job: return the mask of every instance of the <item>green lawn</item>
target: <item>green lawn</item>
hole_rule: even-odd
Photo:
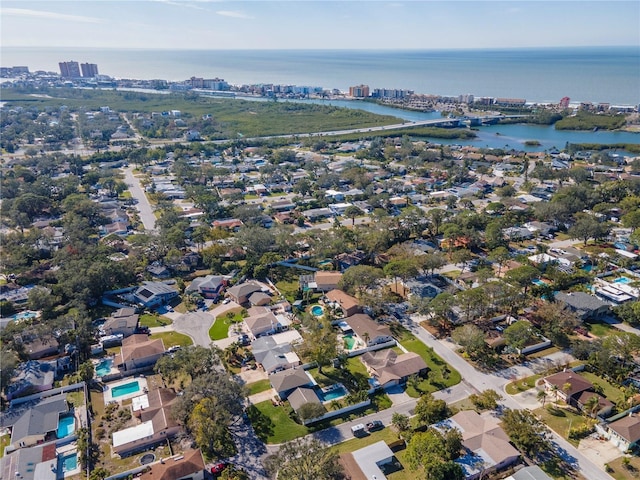
[[[623,394],[621,390],[616,386],[612,384],[606,380],[590,372],[583,371],[578,373],[585,378],[593,384],[602,387],[603,393],[606,398],[615,403],[618,404],[623,401]]]
[[[0,457],[1,459],[4,455],[4,451],[6,447],[10,444],[10,438],[11,438],[10,434],[8,434],[0,437]]]
[[[295,422],[289,415],[291,409],[286,402],[284,406],[275,406],[268,400],[254,405],[248,409],[248,414],[256,433],[265,443],[272,444],[277,444],[289,441],[310,433],[308,428]]]
[[[324,387],[338,383],[342,383],[347,389],[352,390],[354,389],[349,380],[351,376],[355,377],[358,381],[363,382],[367,381],[369,375],[362,361],[357,357],[350,357],[346,361],[344,370],[336,369],[331,366],[324,366],[322,370],[322,374],[318,373],[318,368],[309,369],[308,371],[316,381],[320,387]]]
[[[150,314],[146,313],[139,316],[139,323],[141,326],[145,326],[150,328],[155,327],[164,326],[172,324],[172,320],[168,317],[162,316],[155,314]]]
[[[165,332],[151,334],[150,337],[153,339],[159,338],[163,340],[165,348],[168,348],[175,345],[183,346],[188,346],[193,345],[193,342],[189,336],[173,331]]]
[[[219,316],[214,322],[212,326],[209,331],[209,337],[213,340],[220,340],[228,337],[229,325],[228,320]]]
[[[585,325],[591,334],[598,337],[604,337],[620,331],[612,326],[605,323],[601,323],[585,323]]]
[[[248,396],[253,395],[267,390],[271,388],[271,385],[269,379],[263,379],[246,385],[248,392]]]
[[[84,393],[81,389],[81,391],[74,391],[67,394],[67,401],[71,403],[75,406],[79,406],[84,405],[85,401]]]
[[[553,414],[545,407],[534,410],[534,413],[540,417],[544,423],[561,436],[577,447],[579,443],[579,439],[568,439],[568,433],[570,428],[574,429],[593,421],[593,420],[585,416],[576,413],[572,410],[561,408],[555,408],[554,410],[557,414]],[[546,405],[550,405],[548,401]]]
[[[428,378],[419,383],[419,392],[412,388],[408,388],[407,393],[412,396],[417,397],[422,393],[432,392],[453,386],[461,382],[461,378],[459,372],[450,366],[429,347],[403,327],[394,327],[396,337],[405,349],[418,354],[423,358],[429,369]]]
[[[525,391],[531,388],[535,387],[536,382],[543,376],[538,374],[518,380],[512,382],[506,385],[506,392],[511,395],[514,395]]]
[[[292,303],[296,300],[299,292],[299,284],[298,280],[292,280],[282,280],[276,283],[276,286],[280,293],[285,296],[288,301]]]

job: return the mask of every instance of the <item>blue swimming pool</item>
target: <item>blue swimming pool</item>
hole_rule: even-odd
[[[78,462],[77,453],[74,453],[60,457],[59,458],[59,462],[63,472],[65,473],[78,469]]]
[[[539,279],[535,279],[531,282],[534,284],[540,286],[546,286],[547,284],[541,280]]]
[[[613,283],[626,284],[628,284],[632,282],[632,280],[627,277],[619,277],[613,281]]]
[[[115,398],[133,393],[140,391],[140,386],[138,381],[134,381],[126,384],[116,386],[111,389],[111,394],[113,398]]]
[[[319,305],[315,305],[311,308],[311,312],[314,316],[318,317],[323,315],[324,311],[323,307]]]
[[[20,320],[31,319],[36,317],[36,313],[31,311],[27,311],[23,312],[17,313],[9,317],[13,320],[16,321]]]
[[[73,415],[68,415],[59,418],[58,426],[56,434],[57,438],[60,439],[65,438],[73,434],[75,429],[75,419]]]
[[[113,362],[113,358],[107,358],[102,360],[96,365],[95,370],[96,376],[101,377],[109,374],[110,373]]]
[[[324,402],[335,400],[345,396],[349,393],[344,386],[340,384],[335,384],[334,386],[328,387],[324,389],[320,389],[317,393],[323,403]]]

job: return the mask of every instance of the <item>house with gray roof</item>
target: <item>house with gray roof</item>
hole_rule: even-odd
[[[147,308],[152,308],[167,304],[172,299],[178,296],[178,292],[174,286],[161,282],[155,282],[145,281],[143,285],[137,288],[134,293],[134,297],[135,301]]]
[[[580,320],[593,319],[597,319],[601,318],[610,312],[611,308],[610,304],[606,303],[595,296],[582,292],[570,292],[568,293],[560,292],[555,295],[556,301],[562,302],[571,310],[576,313]]]
[[[56,439],[55,433],[58,427],[60,417],[69,411],[69,406],[66,399],[66,394],[61,394],[43,399],[34,405],[25,408],[19,411],[10,411],[3,417],[1,422],[3,427],[11,426],[11,437],[9,445],[10,449],[15,449],[32,446],[50,439]]]
[[[136,312],[136,308],[127,307],[119,309],[108,318],[101,328],[101,336],[122,334],[124,338],[136,333],[135,332],[138,326],[139,315]]]
[[[282,400],[286,399],[296,388],[308,386],[312,386],[315,382],[310,375],[303,369],[290,369],[275,373],[269,377],[271,385]]]
[[[16,369],[14,376],[6,387],[6,394],[8,400],[52,389],[56,375],[55,360],[53,365],[49,362],[40,362],[36,360],[32,360],[19,365]]]
[[[246,282],[235,285],[227,290],[228,296],[234,301],[240,305],[246,304],[249,302],[249,298],[252,293],[261,291],[261,287],[259,284],[251,282]]]
[[[314,389],[309,387],[299,387],[294,390],[287,398],[293,410],[297,412],[303,405],[310,404],[319,404],[321,403]]]
[[[6,454],[0,460],[0,478],[5,479],[36,480],[57,480],[58,463],[55,443],[49,443],[27,448],[22,448]]]
[[[203,298],[216,300],[221,294],[227,284],[227,277],[216,275],[206,275],[208,276],[195,278],[185,290],[185,293],[199,293]]]
[[[293,351],[291,345],[287,343],[283,343],[279,344],[274,340],[272,336],[264,336],[255,340],[252,345],[252,352],[257,362],[263,367],[264,371],[268,374],[295,367],[300,365],[300,359],[297,354]]]

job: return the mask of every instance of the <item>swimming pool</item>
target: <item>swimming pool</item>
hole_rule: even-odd
[[[65,438],[69,436],[74,433],[75,427],[75,419],[73,415],[68,415],[59,418],[58,426],[56,434],[57,438],[60,439]]]
[[[73,454],[66,455],[62,457],[59,457],[59,462],[62,468],[62,471],[66,473],[78,469],[78,462],[77,453],[71,453]]]
[[[138,380],[132,382],[114,387],[111,390],[111,394],[112,398],[115,398],[134,393],[140,391],[140,386]]]
[[[31,319],[36,317],[36,313],[31,311],[27,311],[23,312],[17,313],[11,316],[10,318],[15,321],[20,320]]]
[[[531,282],[534,284],[540,286],[546,286],[547,284],[541,280],[539,279],[535,279]]]
[[[113,358],[107,358],[102,360],[96,365],[95,370],[96,376],[101,377],[109,374],[110,373],[113,362]]]
[[[336,384],[326,388],[321,389],[317,392],[319,397],[322,402],[326,402],[338,399],[347,396],[348,392],[345,387],[341,384]]]
[[[318,317],[323,315],[324,311],[323,307],[319,305],[315,305],[311,308],[311,312],[314,316]]]
[[[619,277],[613,281],[613,283],[626,284],[628,284],[632,282],[632,280],[627,277]]]
[[[348,350],[352,350],[355,345],[356,341],[356,339],[352,336],[354,335],[346,335],[342,337],[344,338],[343,339],[345,346]]]

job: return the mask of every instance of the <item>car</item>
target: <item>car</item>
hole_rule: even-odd
[[[167,352],[172,353],[174,353],[182,349],[181,348],[179,345],[173,345],[175,346],[171,346],[168,350],[167,348]]]
[[[228,298],[224,299],[222,303],[225,304],[231,303],[229,302],[232,301]]]
[[[379,420],[373,420],[373,421],[366,424],[366,430],[369,432],[380,430],[384,428],[384,424]]]
[[[250,339],[248,335],[247,334],[243,334],[239,336],[238,341],[242,346],[245,346],[250,344]]]
[[[219,474],[227,467],[227,463],[225,462],[219,462],[212,465],[211,469],[211,473],[214,474]]]

